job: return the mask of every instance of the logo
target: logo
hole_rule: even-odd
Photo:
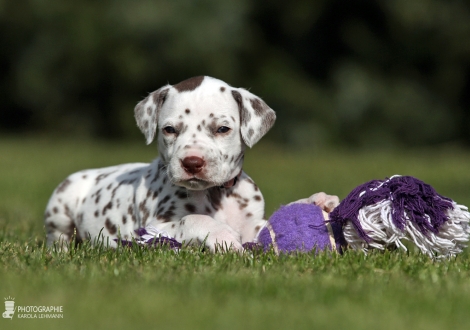
[[[15,303],[14,299],[16,298],[13,298],[9,296],[10,297],[5,298],[5,311],[3,314],[3,318],[8,318],[13,319],[13,316],[15,312]]]
[[[33,319],[31,318],[50,319],[63,318],[63,306],[25,306],[17,305],[15,308],[15,298],[10,297],[4,298],[5,302],[5,312],[2,314],[3,318],[8,318],[13,319],[16,311],[16,318],[23,319]]]

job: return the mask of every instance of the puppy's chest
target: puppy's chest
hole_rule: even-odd
[[[208,215],[225,222],[226,215],[235,212],[240,209],[236,199],[234,199],[231,191],[223,188],[216,187],[202,191],[189,191],[183,188],[173,186],[163,190],[158,194],[158,198],[152,202],[151,199],[153,194],[149,192],[149,198],[146,198],[146,207],[154,210],[153,215],[156,220],[163,222],[177,221],[183,217],[190,214],[203,214]]]

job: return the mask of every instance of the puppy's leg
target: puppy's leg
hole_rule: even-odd
[[[59,249],[66,251],[72,239],[74,234],[78,235],[75,225],[70,217],[62,214],[58,214],[50,215],[46,212],[45,223],[45,228],[47,235],[47,246],[51,247],[55,244]],[[79,240],[79,237],[75,237],[75,238]]]
[[[165,226],[157,226],[179,241],[194,244],[201,244],[204,242],[207,247],[214,253],[219,245],[224,249],[227,248],[238,251],[242,251],[241,236],[236,231],[226,224],[216,220],[209,216],[197,214],[184,216],[179,222],[165,224]]]

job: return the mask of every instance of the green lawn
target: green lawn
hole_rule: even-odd
[[[212,255],[194,248],[183,249],[179,254],[164,249],[151,251],[139,248],[112,250],[84,246],[66,253],[60,253],[43,248],[44,235],[42,223],[42,214],[50,194],[57,184],[72,172],[82,169],[131,162],[151,161],[156,155],[156,149],[138,142],[110,143],[86,141],[64,141],[36,138],[2,138],[0,143],[0,295],[15,297],[16,306],[63,306],[63,319],[0,319],[0,329],[84,329],[102,328],[125,329],[253,329],[342,329],[468,329],[470,304],[470,248],[453,260],[434,263],[416,252],[372,252],[368,256],[350,251],[342,256],[324,254],[317,256],[307,254],[286,256],[237,254]],[[438,191],[462,204],[470,205],[470,152],[457,149],[426,150],[404,152],[329,150],[291,151],[262,142],[246,154],[245,169],[261,188],[267,201],[267,216],[282,205],[321,190],[344,197],[354,187],[368,180],[399,174],[413,175],[434,186]]]

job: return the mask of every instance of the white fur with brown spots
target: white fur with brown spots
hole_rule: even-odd
[[[136,122],[150,144],[157,134],[160,157],[150,164],[136,163],[82,171],[71,175],[56,188],[46,208],[45,223],[48,244],[69,242],[75,232],[78,239],[97,239],[101,233],[110,246],[116,246],[115,238],[131,239],[137,228],[151,225],[181,242],[205,243],[212,251],[218,243],[240,250],[243,242],[251,242],[264,224],[264,200],[257,186],[242,170],[245,146],[251,147],[271,128],[275,120],[275,112],[258,97],[244,89],[234,88],[220,80],[209,77],[195,77],[174,85],[167,85],[152,93],[138,104],[135,109]]]

